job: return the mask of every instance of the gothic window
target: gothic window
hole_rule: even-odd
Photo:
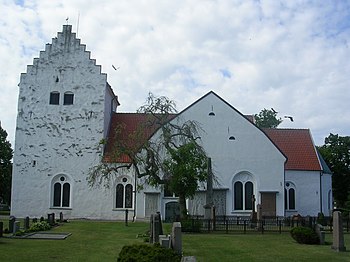
[[[285,209],[288,210],[295,210],[296,208],[296,193],[295,186],[294,184],[290,182],[286,182],[285,189]]]
[[[66,176],[62,175],[56,177],[53,181],[53,189],[52,206],[55,207],[70,207],[70,202],[71,186],[69,181]]]
[[[60,93],[56,91],[54,91],[50,93],[50,97],[49,104],[54,105],[59,105],[59,101]]]
[[[237,210],[252,210],[252,205],[253,187],[253,183],[250,181],[244,182],[238,181],[234,183],[234,209]]]
[[[115,208],[132,208],[133,204],[133,188],[132,184],[129,183],[128,179],[124,177],[121,182],[116,185],[116,193]]]
[[[74,100],[74,94],[71,92],[65,92],[64,95],[64,103],[62,104],[67,105],[72,105]]]

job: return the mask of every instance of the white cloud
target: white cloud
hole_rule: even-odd
[[[66,0],[38,1],[14,1],[1,0],[0,5],[0,77],[1,85],[0,108],[2,125],[8,132],[12,143],[14,138],[19,76],[46,45],[62,28],[69,16],[68,21],[97,62],[108,75],[108,80],[118,95],[124,111],[133,111],[143,103],[149,91],[162,95],[166,95],[177,102],[180,110],[212,89],[243,113],[258,113],[261,109],[274,107],[282,115],[294,115],[295,122],[285,121],[281,127],[310,128],[317,144],[322,144],[324,137],[331,132],[347,135],[350,128],[349,90],[350,61],[349,57],[350,23],[350,4],[346,1],[278,1],[274,0],[216,1],[137,1],[133,0],[107,1]],[[112,66],[121,67],[115,72]]]

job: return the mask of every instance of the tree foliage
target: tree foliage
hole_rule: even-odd
[[[102,163],[91,170],[89,178],[90,184],[100,183],[103,181],[109,181],[112,174],[118,174],[119,170],[133,167],[139,179],[143,178],[144,182],[152,186],[165,186],[174,193],[179,196],[180,212],[182,217],[186,216],[186,198],[192,197],[198,188],[200,183],[206,181],[207,175],[207,157],[204,150],[198,141],[200,141],[198,133],[200,129],[199,123],[189,120],[182,122],[180,116],[176,116],[176,104],[165,96],[157,97],[150,93],[144,105],[139,108],[138,113],[144,115],[144,121],[132,132],[125,134],[125,126],[119,124],[115,131],[115,136],[108,143],[113,145],[113,154],[112,159],[117,159],[124,155],[128,157],[129,160],[127,164],[110,163]],[[154,135],[155,129],[158,132]]]
[[[283,120],[282,119],[277,117],[277,112],[271,109],[271,110],[264,108],[265,109],[261,110],[259,114],[255,114],[254,116],[256,121],[256,125],[261,128],[276,128],[281,124]]]
[[[331,134],[325,138],[325,144],[318,148],[320,152],[333,174],[332,178],[333,190],[333,194],[338,208],[344,208],[348,199],[350,195],[350,137],[346,136],[342,137],[337,134]]]
[[[1,200],[5,203],[10,204],[11,196],[11,189],[12,169],[12,164],[11,160],[12,160],[13,153],[10,142],[7,139],[7,132],[0,126],[0,200]]]

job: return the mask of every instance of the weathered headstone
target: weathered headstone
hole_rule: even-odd
[[[182,238],[181,223],[179,222],[174,222],[172,228],[171,241],[171,245],[174,251],[181,255],[182,253]]]
[[[50,213],[49,215],[48,213],[48,222],[52,227],[55,223],[55,214],[54,213]]]
[[[152,245],[153,241],[153,232],[154,234],[153,227],[154,223],[153,222],[154,218],[154,214],[151,214],[150,219],[150,234],[149,241]]]
[[[323,230],[323,226],[319,224],[316,224],[315,227],[315,231],[318,236],[320,240],[320,245],[324,245],[325,243],[325,231]]]
[[[9,232],[13,232],[14,228],[14,224],[16,220],[17,219],[13,216],[10,216],[9,221]]]
[[[159,241],[160,245],[166,248],[171,248],[171,244],[170,237],[169,235],[159,235]]]
[[[261,204],[258,204],[257,207],[257,228],[260,232],[263,228],[262,212],[262,209]]]
[[[20,221],[16,221],[14,222],[13,231],[14,236],[15,235],[17,231],[18,232],[20,229]]]
[[[341,252],[346,251],[346,247],[344,245],[344,240],[343,225],[342,221],[341,212],[339,211],[334,211],[333,214],[333,240],[332,249],[333,249],[338,252]]]
[[[60,212],[59,216],[60,215],[59,221],[62,223],[64,221],[63,216],[63,212]]]
[[[0,237],[3,237],[3,222],[0,221]]]
[[[161,227],[160,220],[160,216],[157,214],[156,213],[153,217],[153,243],[158,243],[159,241],[159,236],[161,231],[160,228]]]
[[[29,224],[30,220],[28,216],[24,219],[24,230],[28,230],[29,228]]]
[[[183,256],[181,260],[181,262],[196,262],[197,261],[195,256]]]

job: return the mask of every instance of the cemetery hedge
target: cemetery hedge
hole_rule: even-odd
[[[295,239],[298,243],[303,244],[319,244],[320,242],[320,240],[318,236],[314,230],[308,227],[303,227],[299,226],[301,227],[296,227],[292,228],[290,232],[293,239]]]
[[[118,258],[117,262],[147,262],[151,261],[158,262],[156,261],[163,262],[177,262],[181,261],[181,256],[179,255],[171,249],[164,248],[158,244],[151,245],[149,244],[135,244],[133,245],[124,246],[121,251]]]

